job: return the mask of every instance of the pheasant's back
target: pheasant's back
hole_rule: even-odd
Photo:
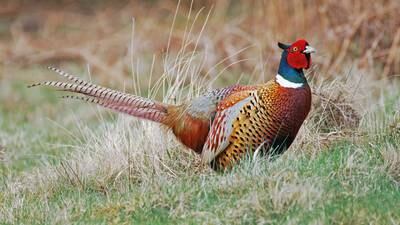
[[[270,149],[274,149],[275,153],[279,153],[286,149],[293,141],[301,125],[309,112],[311,104],[311,93],[308,86],[296,89],[282,87],[274,81],[266,84],[250,94],[248,102],[241,107],[231,126],[232,126],[231,133],[229,137],[228,144],[225,149],[215,157],[213,164],[218,168],[220,167],[225,168],[242,157],[249,150],[254,150],[260,147],[267,153]]]

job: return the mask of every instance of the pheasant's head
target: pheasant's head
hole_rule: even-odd
[[[278,42],[278,46],[282,49],[283,49],[286,54],[282,54],[286,57],[287,64],[291,67],[295,69],[307,69],[310,67],[311,63],[311,53],[315,53],[315,49],[310,46],[309,45],[307,41],[303,39],[300,39],[290,45],[288,45]]]

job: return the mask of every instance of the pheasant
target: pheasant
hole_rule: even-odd
[[[309,69],[311,62],[311,54],[316,51],[305,40],[301,39],[289,45],[278,42],[278,46],[283,50],[277,75],[274,79],[264,84],[252,85],[235,85],[210,91],[194,99],[190,102],[179,105],[172,105],[102,87],[83,80],[53,67],[48,68],[72,82],[47,81],[34,84],[27,87],[42,86],[50,86],[65,91],[81,94],[84,96],[65,96],[71,98],[75,98],[94,103],[113,110],[162,124],[171,129],[174,134],[181,143],[201,156],[202,160],[216,170],[222,170],[230,168],[242,158],[246,153],[260,149],[266,154],[281,154],[289,147],[294,140],[300,127],[310,111],[311,103],[311,91],[302,69]]]

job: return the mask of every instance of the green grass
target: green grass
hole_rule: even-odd
[[[276,224],[289,223],[309,224],[315,222],[321,222],[325,224],[363,224],[367,223],[390,224],[400,220],[400,210],[397,206],[400,202],[400,188],[386,172],[383,166],[383,159],[378,151],[367,147],[363,150],[357,150],[357,146],[345,143],[328,149],[313,159],[292,154],[290,156],[266,163],[262,161],[255,167],[250,160],[242,163],[241,167],[224,174],[214,174],[187,176],[165,180],[153,180],[149,183],[129,185],[128,180],[123,180],[116,184],[108,183],[101,191],[94,181],[90,181],[81,187],[62,182],[48,189],[31,192],[23,192],[19,195],[2,200],[5,208],[11,208],[15,200],[24,199],[22,206],[13,210],[13,222],[18,223],[50,224],[57,220],[81,223],[135,222],[141,224],[171,224],[182,223],[186,224],[211,223],[272,223]],[[347,162],[351,158],[355,160],[351,163]],[[64,214],[67,218],[58,218]]]

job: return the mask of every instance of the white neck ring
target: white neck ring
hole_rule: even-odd
[[[283,87],[288,88],[298,88],[303,87],[304,84],[302,83],[298,83],[292,82],[286,79],[282,76],[279,74],[277,74],[276,77],[276,82]]]

